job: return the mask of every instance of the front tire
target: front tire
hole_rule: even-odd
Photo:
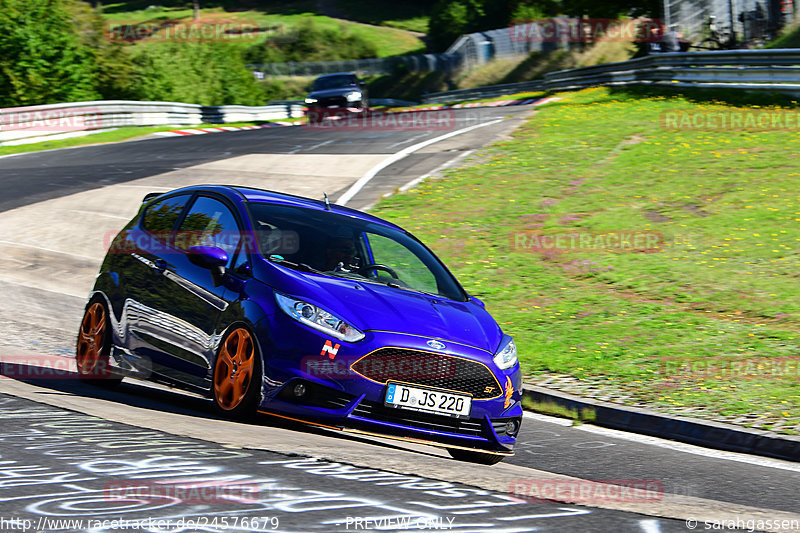
[[[95,385],[114,386],[121,382],[123,378],[111,372],[110,363],[111,335],[109,324],[108,310],[102,299],[95,298],[87,305],[78,334],[76,346],[76,363],[79,380]]]
[[[216,407],[227,416],[237,418],[254,414],[259,396],[262,373],[260,355],[257,348],[254,337],[247,328],[239,326],[231,330],[220,345],[219,351],[215,363],[212,392]]]
[[[456,448],[448,448],[447,450],[453,459],[468,462],[487,465],[493,465],[502,461],[505,457],[504,455],[460,449]]]

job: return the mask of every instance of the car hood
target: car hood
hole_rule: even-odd
[[[341,96],[353,92],[363,93],[359,87],[347,87],[345,88],[338,88],[315,91],[309,93],[308,97],[318,98],[317,99]]]
[[[494,353],[501,342],[502,333],[496,322],[484,308],[473,300],[461,302],[375,283],[362,283],[351,280],[321,276],[303,276],[303,294],[290,294],[326,309],[362,331],[381,331],[401,333],[440,339],[470,346]]]

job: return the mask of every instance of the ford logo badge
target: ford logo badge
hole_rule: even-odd
[[[443,350],[446,348],[445,344],[435,340],[429,340],[428,342],[427,340],[427,345],[432,348],[438,350]]]

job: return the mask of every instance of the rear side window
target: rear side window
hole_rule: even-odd
[[[241,238],[241,234],[235,217],[229,208],[223,203],[215,199],[201,196],[197,198],[182,222],[175,237],[175,246],[185,250],[192,246],[198,245],[219,247],[227,252],[229,256],[233,256]]]
[[[187,203],[191,195],[188,194],[171,197],[154,203],[147,207],[143,216],[143,226],[146,230],[160,235],[165,238],[172,229],[174,225]]]

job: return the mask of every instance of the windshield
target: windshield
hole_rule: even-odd
[[[312,90],[316,91],[339,88],[358,87],[358,81],[353,75],[340,75],[338,76],[331,76],[319,78],[313,84]]]
[[[249,202],[248,207],[253,221],[260,253],[266,259],[296,269],[365,282],[379,283],[396,289],[422,292],[465,302],[467,296],[453,277],[436,257],[417,240],[404,232],[371,222],[334,213],[298,207],[256,202]]]

